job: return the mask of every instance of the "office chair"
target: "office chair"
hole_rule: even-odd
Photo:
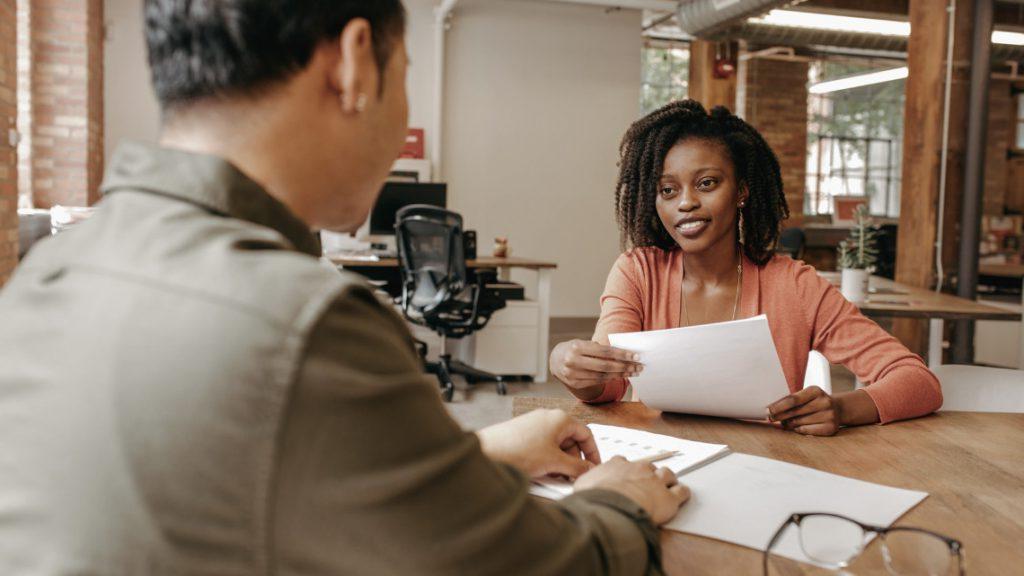
[[[462,232],[462,217],[457,213],[430,205],[409,205],[397,211],[395,227],[402,285],[401,308],[406,318],[413,323],[427,327],[442,337],[442,347],[438,362],[426,361],[427,345],[422,341],[415,342],[427,371],[437,376],[445,401],[451,401],[454,389],[451,375],[461,373],[469,384],[485,381],[496,382],[499,395],[507,394],[506,378],[474,368],[452,358],[447,349],[447,338],[461,338],[485,327],[494,312],[506,306],[504,300],[486,290],[486,273],[477,272],[475,282],[470,284],[464,254]]]
[[[18,215],[19,223],[19,245],[17,257],[19,261],[23,259],[34,244],[39,241],[51,235],[51,218],[48,210],[32,210],[30,211],[19,211]]]
[[[801,228],[786,228],[781,233],[779,239],[778,246],[776,251],[790,256],[795,260],[799,260],[803,258],[804,251],[806,243],[806,236],[804,232]]]
[[[898,226],[893,224],[886,224],[879,226],[880,233],[877,240],[878,256],[874,273],[876,275],[890,279],[895,279],[895,274],[897,247]]]
[[[991,412],[1024,413],[1024,370],[1019,370],[968,365],[943,365],[932,369],[942,385],[943,403],[941,410],[946,411]]]

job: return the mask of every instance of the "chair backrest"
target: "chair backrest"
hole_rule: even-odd
[[[462,217],[457,213],[438,207],[426,205],[410,205],[399,210],[396,216],[396,238],[402,278],[402,305],[404,310],[425,316],[464,290],[467,282],[467,272],[462,237]]]
[[[36,242],[51,235],[51,219],[50,212],[46,210],[35,210],[31,211],[19,211],[19,239],[18,260],[22,259]]]
[[[935,368],[934,372],[942,385],[943,395],[943,411],[997,412],[1024,413],[1024,370],[1020,370],[962,365],[945,365]]]
[[[897,248],[898,226],[893,224],[884,224],[878,227],[879,234],[877,238],[876,247],[878,251],[876,261],[874,274],[883,277],[890,279],[895,279],[896,254]]]
[[[806,241],[806,236],[804,231],[800,228],[787,228],[780,233],[777,251],[785,253],[789,255],[794,259],[802,259],[804,252]]]
[[[816,350],[810,350],[808,357],[807,368],[805,373],[804,388],[813,386],[817,386],[827,393],[832,395],[831,370],[830,365],[826,357]]]

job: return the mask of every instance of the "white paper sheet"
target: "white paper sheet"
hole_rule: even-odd
[[[728,453],[728,447],[724,445],[696,442],[629,428],[596,424],[590,424],[589,427],[594,435],[602,460],[606,461],[616,456],[621,456],[629,460],[635,460],[659,454],[668,451],[678,451],[678,455],[656,462],[656,466],[668,468],[678,475],[686,472]],[[531,489],[531,493],[547,498],[558,499],[573,493],[572,483],[564,480],[545,479],[536,483]]]
[[[639,353],[644,368],[640,375],[629,379],[641,401],[652,408],[666,411],[749,419],[765,419],[768,405],[790,393],[771,335],[766,316],[762,315],[753,318],[721,323],[675,329],[609,335],[611,346]]]
[[[759,550],[764,550],[775,531],[791,514],[801,512],[828,512],[843,515],[867,524],[888,526],[927,497],[927,493],[890,487],[861,481],[779,461],[743,454],[734,453],[682,476],[681,481],[691,488],[692,498],[665,528],[731,542]],[[792,559],[808,562],[800,547],[797,530],[790,528],[772,552]]]

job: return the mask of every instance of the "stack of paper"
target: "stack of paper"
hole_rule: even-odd
[[[790,394],[765,315],[752,318],[721,323],[674,329],[609,335],[611,346],[639,353],[644,370],[630,381],[642,402],[650,407],[665,411],[749,419],[765,419],[768,405]]]
[[[780,461],[744,454],[735,453],[686,475],[681,481],[691,489],[691,499],[665,528],[726,541],[763,551],[775,531],[792,513],[825,512],[842,515],[867,524],[888,526],[928,496],[925,492],[902,489],[862,481]],[[797,530],[791,528],[785,533],[772,552],[798,561],[811,562],[802,552]]]

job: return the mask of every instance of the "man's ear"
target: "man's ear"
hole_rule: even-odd
[[[350,21],[344,28],[339,36],[337,46],[340,52],[334,72],[337,76],[337,87],[343,112],[347,114],[359,114],[364,110],[372,95],[376,95],[380,82],[380,72],[377,67],[371,26],[368,21],[362,18],[357,18]]]

